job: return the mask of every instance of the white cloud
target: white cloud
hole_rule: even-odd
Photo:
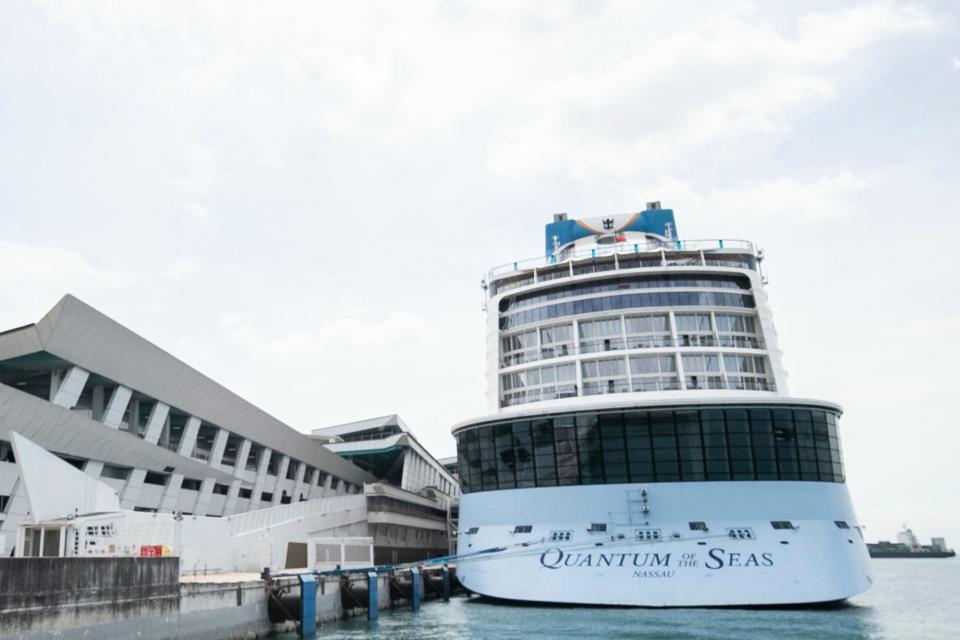
[[[871,185],[870,178],[847,172],[841,172],[808,179],[790,176],[758,180],[748,180],[720,188],[704,188],[694,182],[672,177],[663,178],[644,187],[642,193],[635,189],[637,202],[646,194],[654,194],[665,203],[678,211],[724,220],[726,226],[734,228],[749,228],[749,222],[783,216],[799,220],[824,220],[850,217],[863,211],[861,197]]]
[[[273,334],[263,332],[247,313],[229,313],[222,316],[219,325],[234,343],[239,344],[255,357],[269,359],[300,358],[349,350],[364,350],[378,354],[389,349],[434,343],[443,338],[442,332],[418,315],[407,312],[393,312],[383,318],[372,318],[367,314],[356,312],[347,314],[329,314],[330,320],[313,324],[309,328],[289,330]]]
[[[200,144],[191,144],[183,153],[179,174],[172,181],[174,185],[186,195],[201,196],[208,194],[217,186],[225,181],[226,177],[221,157],[217,150],[208,146]],[[186,205],[190,209],[188,213],[196,214],[202,206],[195,203]]]
[[[628,178],[657,175],[691,165],[702,166],[728,156],[733,146],[739,151],[765,146],[791,132],[797,118],[835,98],[845,64],[871,45],[904,33],[929,31],[937,24],[918,7],[875,3],[830,12],[809,14],[798,19],[796,34],[774,29],[768,21],[752,13],[707,15],[691,20],[687,26],[660,37],[638,38],[623,56],[552,76],[550,81],[535,82],[521,98],[526,116],[521,122],[502,131],[490,146],[488,165],[492,172],[509,177],[542,172],[561,172],[580,178],[590,175]],[[606,27],[617,32],[612,14]]]
[[[97,266],[75,251],[59,247],[0,241],[0,273],[5,274],[0,281],[0,327],[7,328],[38,320],[40,316],[47,311],[67,292],[82,296],[88,293],[95,296],[112,294],[123,290],[131,285],[133,281],[130,274]]]
[[[196,258],[189,256],[180,256],[163,265],[159,271],[160,275],[166,278],[177,280],[193,277],[197,275],[201,270],[201,264]]]
[[[216,222],[214,214],[208,207],[196,202],[190,202],[182,206],[182,210],[193,223],[202,230],[208,231],[212,229],[216,226]]]
[[[0,85],[7,87],[0,119],[0,194],[5,242],[0,243],[0,329],[35,320],[65,292],[74,293],[237,391],[305,425],[401,410],[431,449],[452,451],[449,424],[483,408],[483,324],[473,278],[486,267],[537,252],[544,211],[627,211],[655,198],[676,209],[683,237],[746,236],[770,248],[774,311],[795,381],[843,401],[870,408],[914,393],[932,413],[950,413],[953,351],[917,347],[925,334],[945,342],[957,317],[951,279],[960,267],[945,243],[959,231],[949,172],[956,143],[950,89],[928,69],[960,69],[950,26],[957,12],[941,3],[858,0],[811,4],[741,0],[612,2],[476,0],[342,3],[223,1],[178,4],[41,0],[0,11]],[[918,463],[908,473],[941,503],[950,481],[939,465]],[[864,429],[898,438],[907,422],[879,414]],[[931,312],[916,324],[903,320],[906,293]],[[871,309],[874,300],[896,300],[901,308]],[[371,371],[382,378],[374,393],[364,382]],[[946,427],[940,439],[952,446],[956,439]]]

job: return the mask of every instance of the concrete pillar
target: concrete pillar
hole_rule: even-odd
[[[100,479],[101,474],[104,466],[103,462],[91,460],[87,460],[84,465],[83,469],[84,473],[94,478]]]
[[[305,474],[303,480],[303,485],[302,490],[306,498],[309,500],[314,493],[314,489],[316,480],[316,474],[319,471],[314,467],[308,474],[306,471],[306,465],[304,465]]]
[[[120,497],[121,508],[125,510],[131,510],[135,507],[144,483],[146,470],[134,468],[130,473]]]
[[[267,470],[272,453],[272,450],[268,448],[263,448],[258,461],[258,466],[256,478],[250,501],[249,510],[260,508],[260,497],[266,484],[267,476]]]
[[[251,440],[245,438],[242,441],[238,449],[237,460],[234,470],[234,475],[240,475],[246,471],[246,464],[252,444]]]
[[[239,492],[243,482],[239,479],[232,480],[223,509],[222,515],[231,515],[237,512],[237,506],[239,498]]]
[[[415,463],[416,475],[415,485],[415,490],[419,491],[423,487],[424,475],[422,460],[411,450],[411,454],[413,459]]]
[[[308,496],[308,487],[305,485],[304,480],[306,473],[306,464],[301,461],[294,480],[292,501],[297,503],[300,499],[300,495],[302,494],[306,500]]]
[[[173,512],[177,504],[177,500],[181,489],[184,476],[183,474],[171,474],[162,496],[158,510],[160,512]]]
[[[213,478],[206,478],[202,480],[200,489],[197,496],[193,509],[193,514],[199,516],[207,516],[210,501],[215,481]]]
[[[426,486],[427,480],[427,469],[424,460],[411,449],[412,454],[417,462],[418,470],[418,475],[417,492]]]
[[[61,381],[57,371],[53,372],[51,376],[51,402],[58,406],[69,409],[73,408],[76,404],[90,375],[89,372],[79,367],[73,366],[67,372]]]
[[[406,490],[412,491],[411,487],[412,473],[412,465],[411,452],[408,448],[404,453],[404,454],[400,488]]]
[[[4,535],[5,541],[0,550],[2,557],[8,557],[11,549],[15,546],[18,538],[18,524],[30,518],[29,507],[24,484],[18,476],[10,493],[10,497],[6,509],[0,522],[0,534]]]
[[[332,493],[332,486],[333,474],[328,472],[325,479],[323,484],[321,496],[324,497]]]
[[[322,472],[319,468],[315,468],[312,476],[309,481],[309,491],[308,498],[310,499],[322,497],[322,486],[319,484]]]
[[[230,434],[226,429],[218,428],[212,445],[209,463],[213,465],[219,465],[221,461],[228,438]]]
[[[123,417],[132,396],[132,390],[123,386],[119,386],[112,394],[105,410],[102,421],[107,426],[114,429],[118,429],[121,425]],[[135,421],[132,415],[130,421]]]
[[[182,456],[189,457],[191,456],[196,444],[198,432],[201,424],[201,420],[194,416],[190,416],[187,421],[182,434],[178,447],[177,453]]]
[[[152,444],[157,444],[168,416],[170,407],[164,403],[157,401],[154,406],[149,417],[144,437],[144,440]]]
[[[286,475],[289,469],[290,457],[284,454],[277,469],[276,480],[274,484],[273,495],[271,504],[275,506],[281,504],[281,499],[283,488],[287,484]]]

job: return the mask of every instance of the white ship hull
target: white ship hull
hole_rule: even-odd
[[[461,519],[461,534],[458,553],[466,555],[494,548],[503,549],[459,560],[458,577],[470,591],[495,598],[550,603],[657,607],[730,606],[787,606],[837,602],[864,592],[872,583],[868,554],[844,484],[819,482],[753,481],[571,486],[479,492],[462,496]],[[551,532],[571,532],[570,540],[551,540]],[[690,522],[706,522],[709,531],[691,531]],[[790,521],[793,529],[773,529],[772,521]],[[589,532],[592,523],[608,523],[606,532]],[[649,504],[645,514],[639,494],[646,489]],[[514,533],[516,526],[533,525],[530,533]],[[659,535],[659,539],[637,540],[639,530],[641,536]],[[730,529],[748,536],[731,538]]]

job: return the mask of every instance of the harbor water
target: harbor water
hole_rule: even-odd
[[[960,637],[960,558],[944,560],[874,560],[875,587],[839,608],[814,610],[680,609],[625,609],[568,607],[514,606],[488,602],[480,598],[454,598],[447,604],[437,601],[426,603],[420,611],[400,610],[382,611],[378,622],[370,623],[363,618],[324,625],[317,638],[356,639],[420,639],[455,640],[557,638],[584,640],[590,638],[625,638],[647,640],[767,640],[800,640],[830,638],[834,640],[951,640]]]

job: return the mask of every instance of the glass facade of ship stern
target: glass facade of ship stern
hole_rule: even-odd
[[[792,404],[774,405],[717,405],[709,406],[579,411],[538,416],[496,419],[459,429],[456,434],[462,493],[509,489],[571,485],[630,483],[783,480],[843,483],[844,473],[838,430],[839,409]]]

